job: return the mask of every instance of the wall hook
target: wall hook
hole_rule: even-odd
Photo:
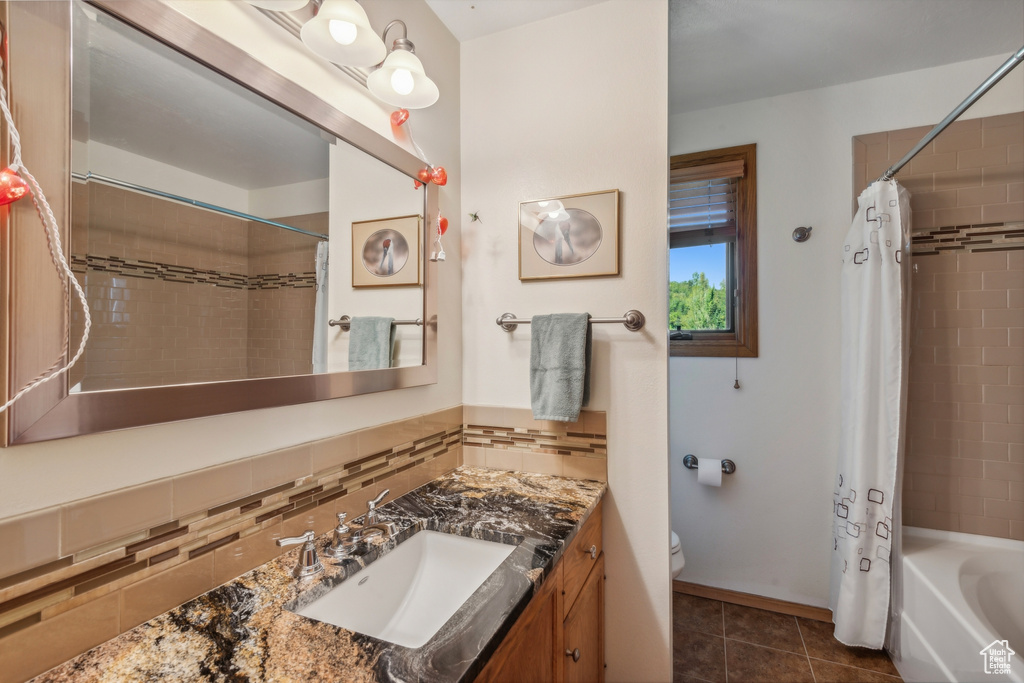
[[[792,236],[794,241],[801,243],[806,242],[811,236],[812,227],[808,226],[806,227],[802,226],[796,228],[793,232]]]

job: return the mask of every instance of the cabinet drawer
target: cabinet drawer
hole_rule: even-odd
[[[563,617],[568,614],[591,570],[595,565],[603,550],[602,533],[602,501],[595,509],[585,524],[565,552],[561,561],[563,574]]]

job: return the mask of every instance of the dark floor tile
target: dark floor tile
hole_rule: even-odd
[[[778,683],[783,680],[789,683],[815,683],[807,657],[734,640],[726,639],[726,658],[729,683]]]
[[[674,633],[673,655],[674,671],[676,676],[687,676],[715,683],[726,683],[726,672],[724,642],[722,637],[693,631],[677,630]]]
[[[727,638],[740,640],[750,643],[787,651],[802,655],[806,654],[795,617],[755,608],[732,604],[724,604],[725,622],[725,634]]]
[[[711,683],[711,682],[691,676],[680,674],[677,672],[673,677],[673,683]]]
[[[898,672],[885,651],[846,646],[833,637],[834,624],[802,618],[797,618],[807,652],[810,657],[862,669],[867,669],[892,676],[899,676]]]
[[[674,630],[682,629],[723,636],[723,629],[722,604],[720,601],[678,593],[673,593],[673,624]]]
[[[816,659],[811,659],[810,663],[817,683],[899,683],[902,679],[897,676],[891,676],[864,669],[856,668]]]

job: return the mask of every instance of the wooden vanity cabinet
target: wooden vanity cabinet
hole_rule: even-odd
[[[604,558],[602,553],[586,580],[574,604],[565,618],[562,627],[563,654],[562,661],[563,675],[562,680],[566,683],[592,683],[603,680],[604,666],[604,618]]]
[[[476,683],[598,683],[604,680],[604,561],[602,549],[601,505],[599,504],[565,552],[540,590],[531,601],[478,677]]]

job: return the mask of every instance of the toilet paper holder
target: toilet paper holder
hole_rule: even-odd
[[[683,459],[683,465],[688,469],[694,470],[698,469],[698,459],[695,455],[687,454]],[[721,460],[722,472],[725,474],[733,474],[736,470],[736,465],[732,460],[726,459]]]

